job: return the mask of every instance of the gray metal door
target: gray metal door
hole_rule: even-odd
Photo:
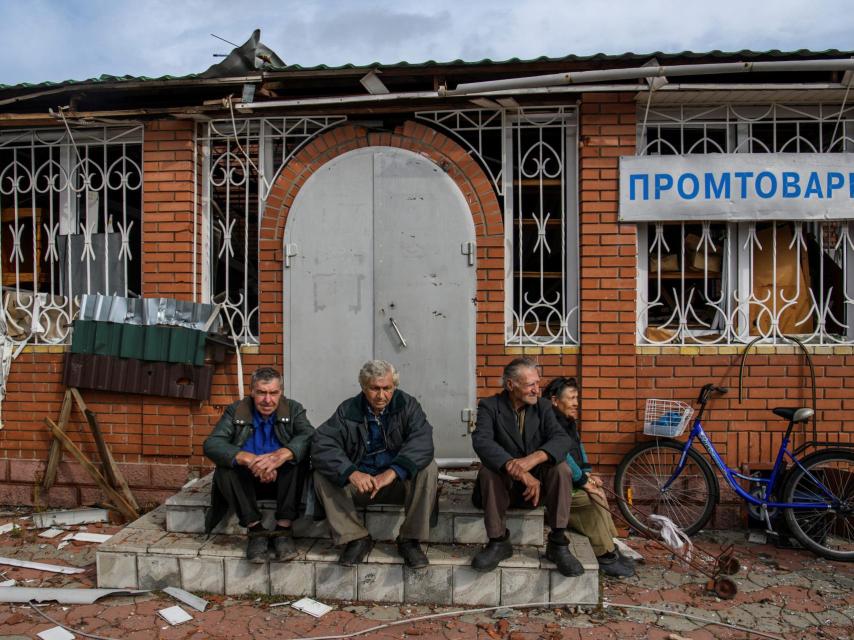
[[[286,383],[291,395],[307,405],[311,419],[318,424],[327,418],[340,400],[359,391],[355,376],[361,363],[372,357],[389,360],[401,371],[401,387],[418,398],[435,430],[436,457],[444,458],[471,458],[472,454],[462,413],[475,407],[475,377],[476,275],[474,263],[474,228],[466,202],[455,183],[431,161],[407,151],[382,146],[347,153],[324,166],[301,190],[289,216],[286,242],[295,253],[286,269]],[[358,298],[351,295],[354,280],[360,283]],[[329,331],[338,331],[331,341]],[[323,283],[318,295],[317,280]]]

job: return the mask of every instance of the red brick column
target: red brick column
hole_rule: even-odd
[[[194,125],[193,121],[163,120],[150,123],[146,126],[143,145],[144,183],[142,227],[143,263],[142,283],[144,295],[150,297],[158,296],[190,299],[192,295],[192,276],[193,262],[197,254],[193,240],[193,137]]]
[[[580,339],[583,424],[588,451],[598,465],[616,465],[634,441],[637,424],[635,324],[637,239],[635,225],[622,225],[617,222],[619,183],[619,156],[635,154],[636,118],[632,94],[600,93],[584,95],[579,117],[580,151],[579,209],[580,213],[580,279],[581,335]]]

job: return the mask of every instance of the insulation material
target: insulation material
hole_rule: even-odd
[[[763,306],[770,311],[776,308],[777,312],[786,307],[779,318],[777,332],[781,334],[806,334],[814,331],[814,317],[810,313],[811,306],[809,265],[806,253],[798,244],[792,244],[793,232],[790,224],[779,224],[776,230],[776,266],[774,258],[774,227],[770,225],[758,230],[756,236],[761,248],[753,246],[753,298],[766,301],[761,304],[751,303],[749,313],[751,335],[769,335],[771,331],[771,313],[763,311]],[[790,299],[795,299],[795,303],[785,307]]]

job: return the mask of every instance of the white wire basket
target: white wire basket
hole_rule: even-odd
[[[675,400],[647,399],[646,403],[644,421],[644,434],[660,437],[678,437],[683,433],[690,422],[694,412],[691,406],[681,401]]]

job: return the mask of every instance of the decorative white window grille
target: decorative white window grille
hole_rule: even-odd
[[[345,121],[346,117],[315,116],[311,117],[249,118],[211,121],[200,141],[204,161],[203,184],[204,246],[209,258],[203,261],[203,300],[223,303],[224,312],[237,340],[244,344],[256,344],[258,340],[258,240],[266,199],[281,169],[307,142],[327,129]]]
[[[0,132],[0,281],[2,285],[3,318],[7,335],[14,341],[59,344],[67,342],[80,293],[137,296],[141,289],[142,138],[143,127],[75,127],[70,130],[21,130]]]
[[[639,224],[638,343],[666,345],[739,344],[760,336],[773,343],[786,342],[783,335],[795,335],[806,342],[816,344],[854,344],[854,230],[852,221],[805,221],[727,222],[689,221]],[[711,153],[833,153],[854,151],[854,107],[819,105],[799,107],[772,104],[760,106],[666,107],[650,110],[647,120],[638,124],[638,155],[677,155]]]
[[[446,131],[466,146],[490,177],[503,205],[506,243],[505,340],[509,345],[570,345],[578,343],[578,310],[577,136],[576,113],[574,107],[553,107],[548,109],[478,110],[420,112],[416,117]]]

